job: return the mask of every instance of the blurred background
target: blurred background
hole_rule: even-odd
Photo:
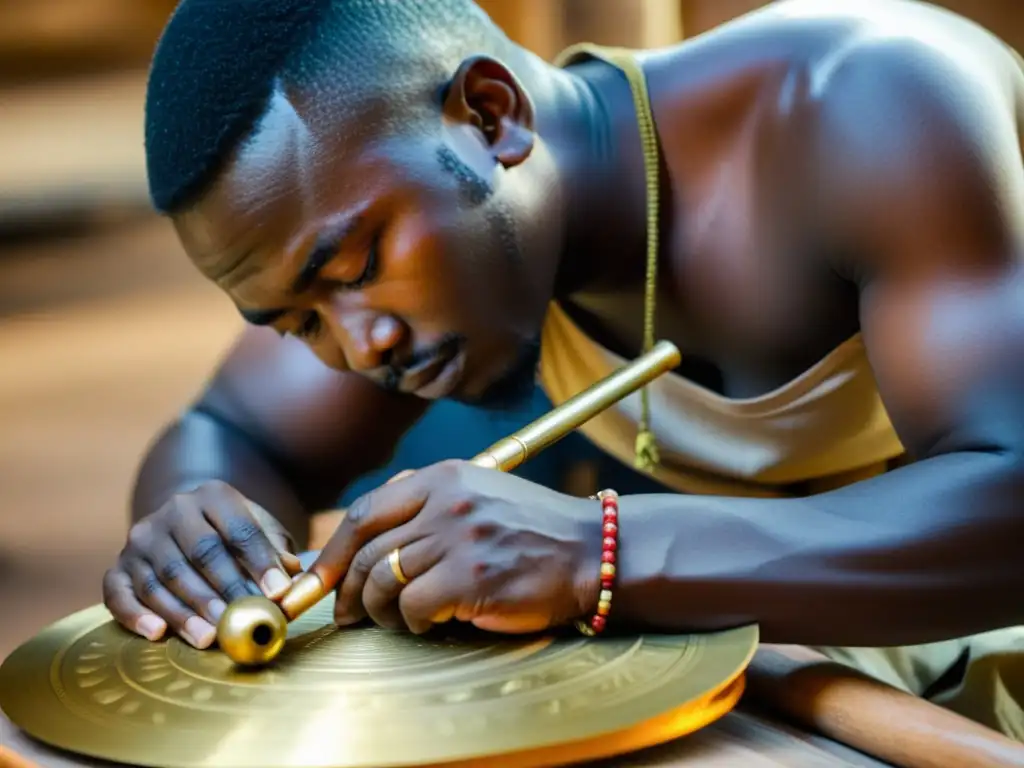
[[[167,224],[148,211],[141,132],[145,72],[156,38],[175,4],[172,0],[0,0],[0,610],[0,658],[49,622],[100,600],[100,580],[122,546],[126,529],[128,491],[142,453],[158,431],[193,397],[241,325],[223,298],[197,276],[180,251]],[[754,0],[489,0],[480,3],[512,37],[546,57],[579,40],[636,47],[662,46],[694,35],[763,4]],[[948,0],[940,4],[967,15],[1024,50],[1024,18],[1018,0]]]

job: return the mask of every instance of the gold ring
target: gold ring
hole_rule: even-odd
[[[389,553],[387,560],[396,579],[401,585],[405,585],[410,582],[404,573],[400,561],[400,548],[396,548]]]

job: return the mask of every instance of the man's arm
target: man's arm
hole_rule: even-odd
[[[156,511],[173,494],[215,479],[224,481],[273,514],[290,532],[300,547],[306,540],[309,514],[334,504],[346,485],[361,474],[385,464],[400,437],[424,413],[426,402],[385,392],[359,376],[327,369],[303,344],[265,329],[247,329],[223,362],[196,404],[158,438],[142,463],[132,498],[132,517],[134,522]]]
[[[1024,622],[1024,410],[1024,271],[1022,267],[1022,167],[1009,78],[984,81],[933,52],[895,38],[836,65],[815,106],[813,150],[823,174],[814,190],[824,209],[812,220],[860,248],[853,260],[834,267],[859,287],[863,338],[887,411],[915,464],[841,490],[799,500],[687,499],[669,495],[624,499],[616,618],[665,629],[718,628],[757,620],[766,642],[885,646],[937,641]]]

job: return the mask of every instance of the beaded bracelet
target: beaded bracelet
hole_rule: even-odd
[[[592,638],[604,630],[611,608],[612,592],[615,582],[618,540],[618,518],[619,508],[617,492],[608,488],[591,498],[600,499],[602,508],[602,548],[600,572],[601,588],[596,612],[588,622],[578,621],[575,626],[583,634]]]

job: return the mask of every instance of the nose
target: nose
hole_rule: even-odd
[[[405,335],[403,325],[393,316],[365,310],[338,312],[336,307],[329,310],[325,306],[321,313],[327,323],[332,336],[340,348],[348,369],[358,372],[367,372],[387,365],[394,349],[400,345]]]

